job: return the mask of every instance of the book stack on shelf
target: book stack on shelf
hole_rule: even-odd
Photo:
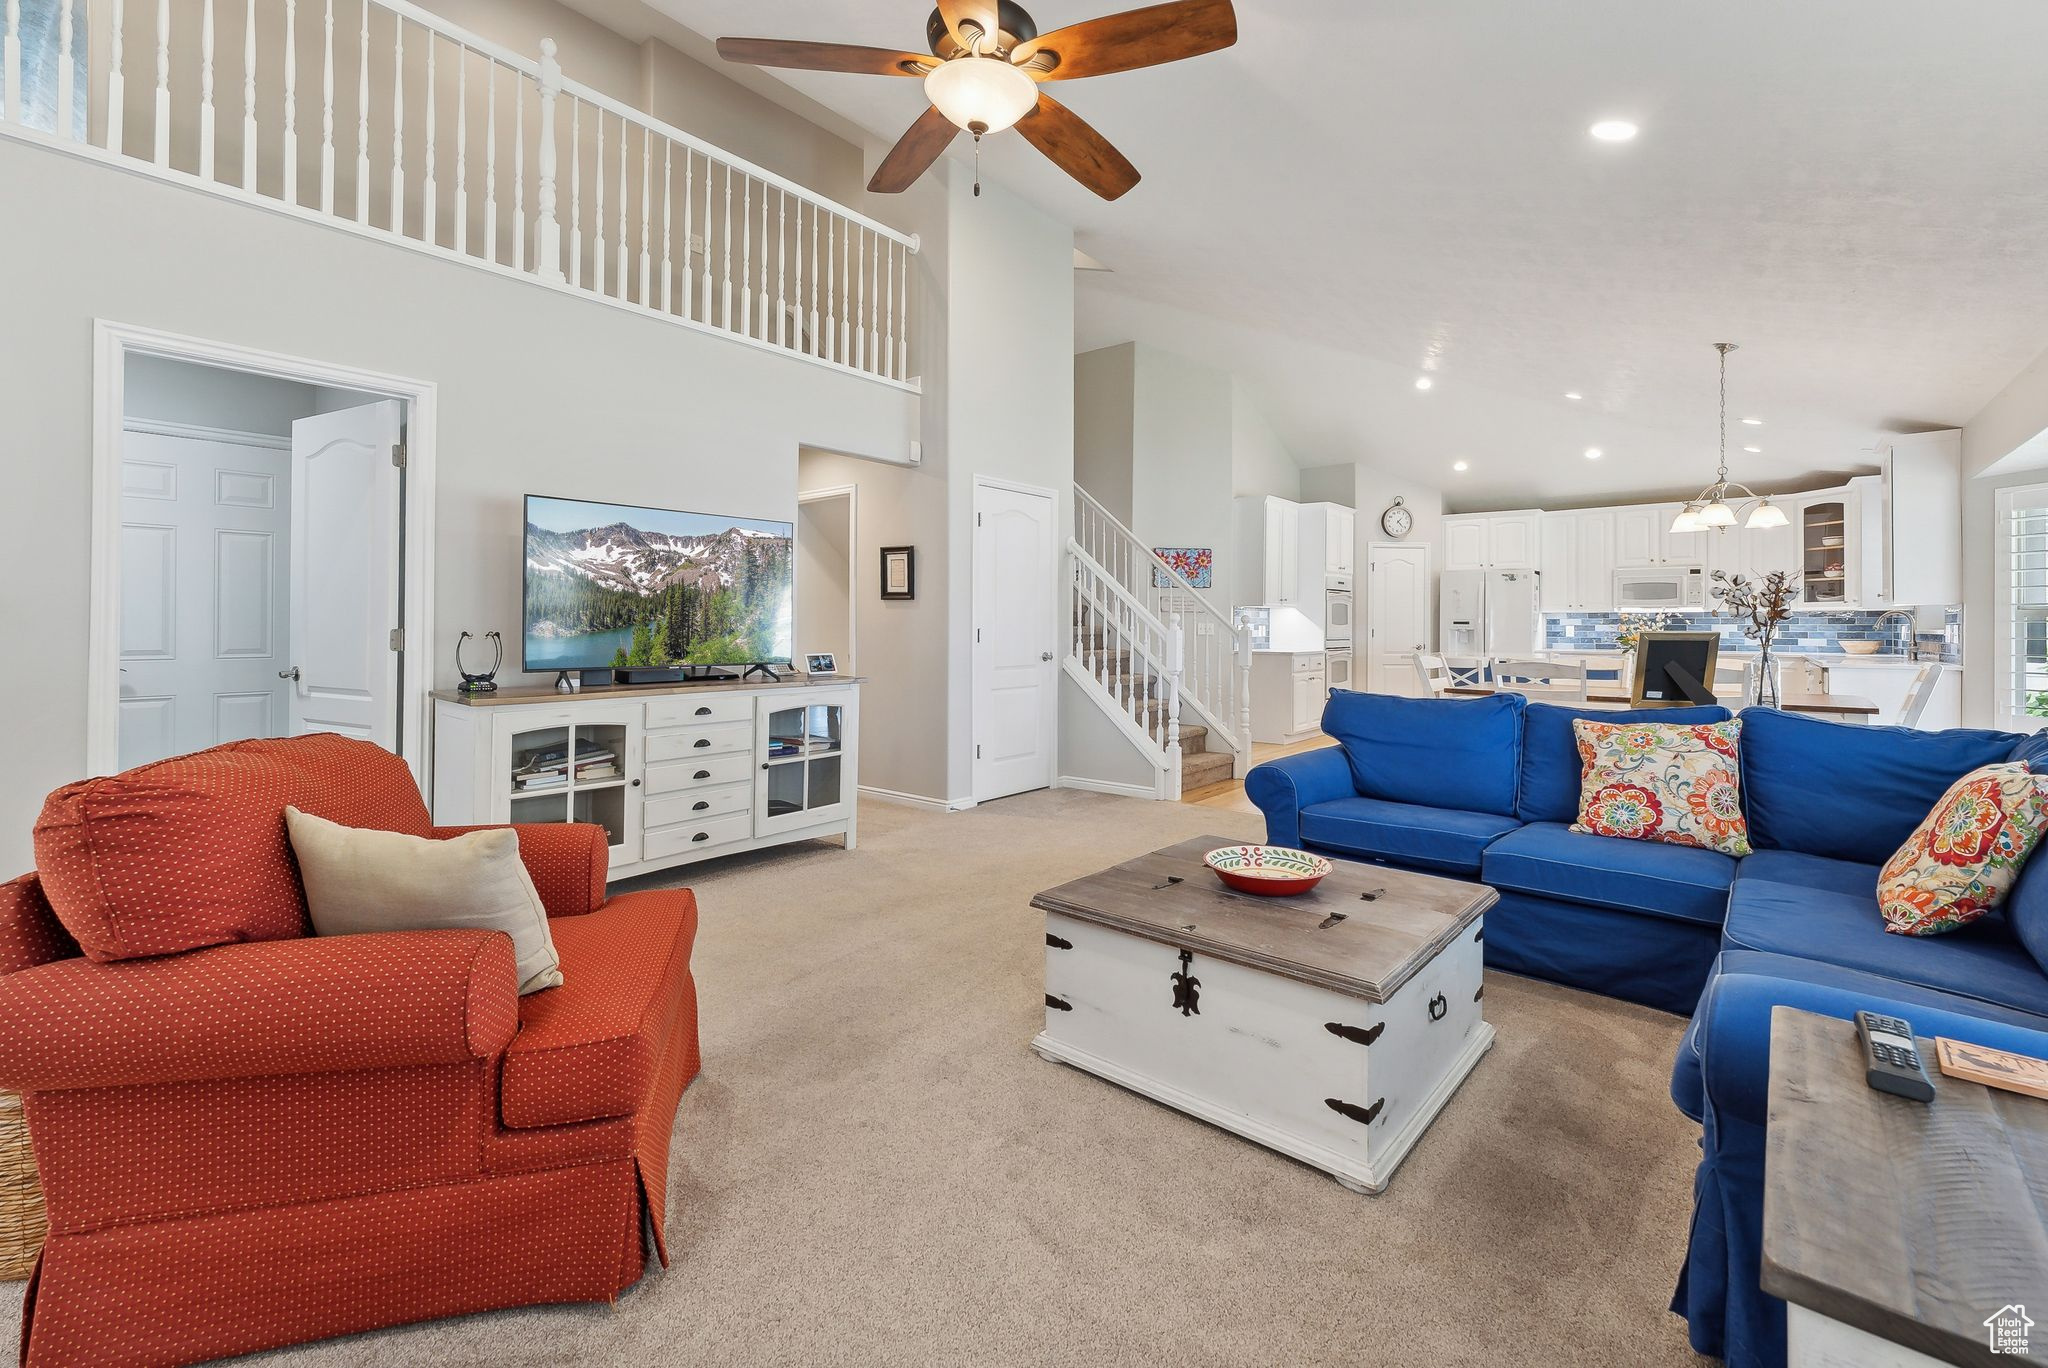
[[[818,733],[778,733],[770,735],[769,758],[784,758],[801,754],[832,752],[839,748],[837,739],[828,734]]]
[[[553,747],[526,753],[511,776],[514,792],[533,792],[568,786],[572,766],[566,748]],[[594,741],[578,741],[575,748],[574,777],[578,784],[593,784],[619,778],[621,774],[616,752]]]

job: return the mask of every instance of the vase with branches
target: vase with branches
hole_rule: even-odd
[[[1758,644],[1759,656],[1751,701],[1758,706],[1778,707],[1780,699],[1771,651],[1783,623],[1790,619],[1797,595],[1798,573],[1779,570],[1757,576],[1729,575],[1721,570],[1713,572],[1711,592],[1717,616],[1726,615],[1738,618],[1744,635]]]

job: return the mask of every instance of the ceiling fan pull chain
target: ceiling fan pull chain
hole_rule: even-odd
[[[973,137],[974,147],[973,155],[974,159],[974,173],[973,196],[980,197],[981,192],[981,185],[979,177],[979,153],[982,137],[981,133],[975,133]]]

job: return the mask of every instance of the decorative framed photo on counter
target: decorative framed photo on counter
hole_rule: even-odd
[[[881,547],[881,580],[880,597],[884,600],[913,600],[915,596],[915,548],[910,546]]]

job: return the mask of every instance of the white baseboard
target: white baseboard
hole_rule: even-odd
[[[1160,796],[1154,789],[1148,786],[1125,784],[1077,776],[1061,776],[1058,781],[1059,787],[1151,800],[1158,800]]]
[[[859,794],[878,800],[938,812],[962,811],[976,807],[976,802],[971,798],[942,799],[890,790],[862,784],[859,788]]]

